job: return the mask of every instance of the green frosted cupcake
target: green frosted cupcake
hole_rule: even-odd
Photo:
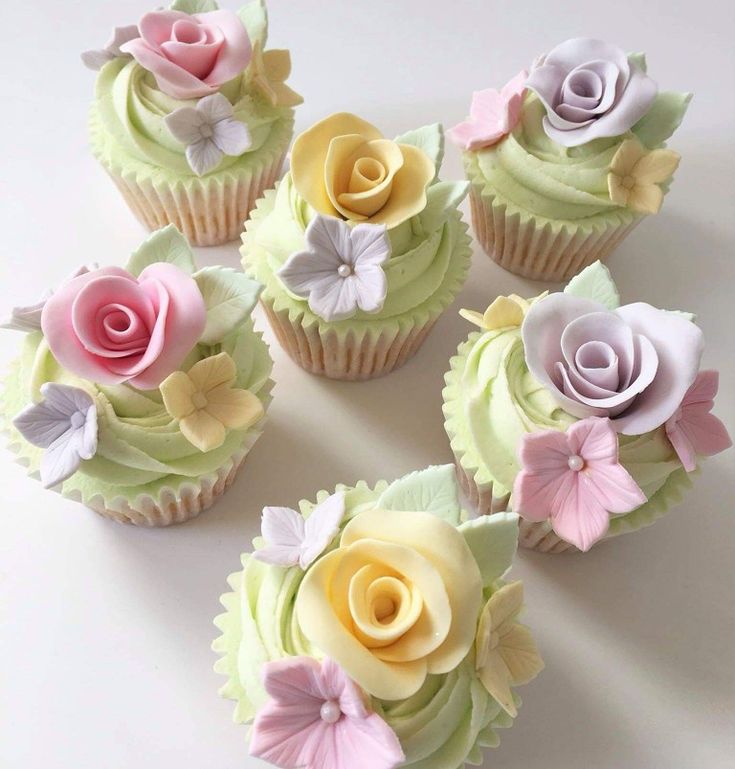
[[[195,245],[216,245],[236,239],[256,200],[278,180],[293,130],[293,107],[303,100],[285,84],[291,68],[288,50],[266,50],[267,20],[264,0],[255,0],[236,13],[218,8],[214,0],[176,0],[169,9],[146,13],[137,25],[117,28],[105,49],[83,53],[84,63],[99,71],[90,118],[91,150],[117,185],[136,216],[152,231],[172,222]]]
[[[272,386],[269,376],[272,365],[266,346],[249,317],[262,287],[231,268],[209,267],[196,270],[191,249],[181,234],[172,225],[153,234],[131,257],[126,268],[82,268],[37,305],[16,308],[6,326],[26,333],[20,357],[13,363],[0,400],[0,421],[9,434],[12,449],[42,483],[110,518],[139,525],[160,526],[186,521],[211,505],[233,481],[240,465],[261,433]]]
[[[261,301],[282,347],[306,370],[333,378],[350,380],[367,379],[389,373],[416,352],[437,319],[457,294],[466,276],[471,255],[466,227],[457,208],[467,191],[467,182],[441,182],[437,177],[443,154],[443,130],[436,123],[387,141],[374,126],[352,114],[338,113],[318,123],[295,139],[289,174],[259,202],[246,228],[241,249],[245,271],[265,286]]]
[[[447,133],[462,148],[467,177],[471,183],[470,195],[474,232],[486,252],[505,269],[532,279],[565,281],[593,262],[604,259],[646,215],[658,213],[680,157],[672,152],[655,154],[679,126],[692,95],[658,91],[656,83],[647,76],[645,57],[641,54],[626,55],[619,48],[598,40],[579,38],[566,41],[535,62],[530,72],[522,71],[499,91],[492,88],[474,93],[470,117]]]
[[[512,512],[468,520],[460,507],[453,467],[443,466],[412,473],[390,484],[339,486],[334,494],[319,492],[316,502],[301,501],[298,511],[273,506],[263,510],[262,538],[254,540],[255,551],[242,556],[242,570],[228,577],[232,591],[221,598],[226,611],[214,621],[222,633],[212,646],[221,657],[215,668],[228,678],[220,693],[236,701],[235,722],[251,722],[249,754],[288,769],[345,769],[344,755],[355,760],[348,765],[376,769],[454,769],[482,763],[482,749],[499,745],[498,729],[511,726],[521,702],[513,687],[532,680],[543,667],[530,631],[516,620],[524,602],[521,582],[504,582],[516,549],[518,519]]]
[[[483,315],[463,310],[462,315],[481,328],[461,344],[450,365],[443,394],[445,422],[462,486],[479,514],[512,508],[521,516],[520,544],[541,551],[587,550],[598,541],[650,525],[683,497],[701,460],[731,445],[726,429],[710,412],[717,389],[717,372],[700,370],[704,336],[690,314],[660,310],[642,302],[621,306],[618,292],[606,268],[599,262],[587,268],[562,291],[527,300],[517,296],[498,297]]]

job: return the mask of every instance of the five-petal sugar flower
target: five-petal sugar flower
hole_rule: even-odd
[[[732,441],[723,423],[711,413],[714,403],[714,398],[718,391],[719,379],[718,371],[700,371],[695,381],[685,395],[681,405],[665,425],[667,435],[686,471],[691,472],[697,467],[697,456],[712,456],[732,446]]]
[[[251,734],[250,754],[285,769],[393,769],[401,764],[405,757],[397,736],[381,717],[368,709],[363,693],[333,660],[326,658],[321,663],[310,657],[301,656],[266,662],[263,671],[263,685],[271,698],[256,715]]]
[[[244,429],[256,423],[264,414],[262,402],[251,392],[233,387],[236,377],[236,366],[231,356],[223,352],[197,362],[187,373],[175,371],[161,383],[160,389],[164,404],[169,414],[179,421],[180,431],[199,451],[206,452],[217,448],[223,444],[228,430]]]
[[[93,70],[99,70],[106,64],[116,58],[125,57],[131,57],[131,54],[124,53],[121,49],[121,46],[141,36],[137,25],[128,25],[120,27],[115,27],[109,41],[103,49],[91,50],[86,51],[81,54],[82,60],[86,67]]]
[[[514,510],[525,519],[537,522],[549,520],[553,529],[559,537],[585,552],[608,532],[610,515],[627,513],[646,502],[646,496],[618,460],[618,438],[610,420],[606,418],[589,417],[571,425],[565,433],[555,430],[546,430],[525,434],[519,450],[522,469],[516,476],[513,489]]]
[[[306,519],[298,512],[289,508],[279,507],[264,507],[261,528],[266,545],[252,554],[254,558],[273,565],[287,567],[298,565],[304,570],[323,552],[338,532],[340,523],[344,515],[344,493],[337,492],[318,505]]]
[[[510,716],[514,717],[518,714],[510,687],[528,683],[543,670],[544,665],[529,629],[515,620],[523,607],[523,585],[519,580],[505,585],[492,594],[481,613],[476,638],[476,667],[480,679],[487,690]]]
[[[82,460],[89,460],[95,455],[97,448],[97,413],[94,401],[88,393],[79,388],[48,382],[41,386],[42,401],[28,407],[13,419],[13,424],[28,442],[45,450],[40,463],[40,475],[44,487],[49,488],[69,478],[78,468]]]
[[[247,125],[235,119],[232,105],[224,95],[217,93],[200,99],[195,107],[182,107],[165,116],[164,121],[174,138],[186,145],[186,156],[190,167],[199,176],[207,174],[219,164],[223,155],[239,157],[251,146],[251,138]]]
[[[662,205],[664,194],[659,184],[670,178],[678,167],[680,160],[680,155],[672,150],[666,149],[656,149],[648,151],[638,139],[626,139],[620,146],[612,160],[608,177],[608,187],[611,201],[617,205],[626,206],[640,213],[649,214],[658,213]]]
[[[287,289],[300,298],[308,298],[309,307],[314,313],[328,322],[350,318],[359,310],[368,313],[378,312],[383,306],[387,292],[387,279],[382,266],[389,258],[392,250],[385,225],[360,224],[353,226],[338,218],[316,215],[306,230],[307,250],[292,254],[277,274]]]
[[[285,83],[291,72],[291,61],[289,51],[276,49],[263,51],[261,42],[257,40],[253,46],[252,58],[249,67],[249,77],[253,83],[263,95],[273,106],[292,107],[303,103],[303,98]]]
[[[465,150],[477,150],[495,144],[514,129],[519,119],[525,91],[525,82],[528,76],[527,71],[523,70],[498,91],[495,87],[473,93],[469,118],[446,132],[449,138]]]

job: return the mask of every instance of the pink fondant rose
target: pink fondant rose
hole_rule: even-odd
[[[140,37],[126,43],[121,49],[125,53],[131,54],[141,66],[153,73],[161,90],[177,99],[193,99],[211,94],[246,68],[251,59],[251,45],[246,29],[236,14],[228,9],[190,15],[179,11],[163,10],[146,13],[139,23]]]
[[[631,128],[648,111],[657,93],[657,85],[619,48],[599,40],[584,38],[575,38],[560,44],[544,57],[531,73],[525,86],[536,93],[546,109],[543,128],[551,139],[566,147],[577,146],[597,138],[621,135]]]
[[[680,315],[655,308],[645,303],[635,303],[610,310],[597,302],[563,293],[555,293],[533,304],[523,322],[522,333],[527,365],[532,375],[551,392],[564,410],[580,418],[591,416],[609,417],[616,431],[629,435],[640,435],[661,426],[674,414],[697,375],[703,348],[703,334],[696,325]]]
[[[77,375],[97,383],[110,385],[125,382],[144,390],[156,388],[171,373],[176,370],[199,339],[205,327],[206,311],[204,302],[196,281],[173,264],[157,263],[145,268],[137,278],[125,270],[115,267],[104,268],[81,275],[67,282],[47,300],[42,314],[41,327],[52,353],[60,365]]]

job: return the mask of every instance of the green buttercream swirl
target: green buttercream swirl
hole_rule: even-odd
[[[215,650],[222,655],[215,668],[229,679],[220,692],[236,701],[235,721],[250,721],[269,698],[262,685],[262,667],[266,662],[289,656],[322,656],[302,634],[294,611],[296,597],[304,572],[297,567],[283,568],[268,565],[245,554],[242,558],[243,570],[231,576],[228,581],[234,592],[224,595],[222,601],[228,612],[214,621],[224,634],[214,644]],[[410,769],[460,769],[468,762],[478,765],[482,760],[481,747],[495,747],[500,741],[495,729],[512,726],[512,720],[487,692],[475,673],[473,652],[454,671],[441,675],[429,675],[420,690],[408,699],[391,702],[371,698],[372,707],[397,734],[406,757],[403,767]],[[383,481],[372,490],[362,480],[353,488],[337,487],[345,492],[345,523],[359,513],[373,507],[387,484]],[[308,517],[315,504],[301,502],[301,513]],[[328,492],[320,492],[317,502],[324,501]]]
[[[511,493],[515,477],[520,470],[517,452],[523,436],[529,432],[545,429],[564,430],[577,419],[560,408],[548,391],[533,378],[526,364],[520,328],[506,328],[490,331],[472,333],[453,360],[444,394],[447,425],[453,448],[466,468],[474,473],[478,484],[493,484],[493,495],[499,498]],[[662,427],[640,436],[619,435],[620,461],[651,501],[671,480],[677,486],[681,485],[682,466]]]
[[[107,151],[135,159],[177,176],[195,176],[187,161],[185,154],[186,147],[173,137],[164,123],[164,118],[180,107],[196,107],[197,100],[179,100],[169,96],[158,89],[153,75],[133,60],[126,58],[117,58],[106,64],[99,73],[96,85],[96,97],[92,115],[93,123],[101,127]],[[247,71],[218,89],[233,105],[234,119],[246,124],[253,143],[243,155],[236,157],[224,155],[217,167],[209,174],[215,174],[245,161],[260,149],[271,144],[277,139],[280,145],[284,127],[290,129],[293,118],[293,109],[285,107],[274,107],[250,87]]]
[[[418,309],[437,310],[447,305],[456,293],[469,265],[470,252],[465,228],[458,211],[453,209],[440,227],[428,233],[423,230],[417,216],[388,231],[392,248],[391,258],[384,266],[387,282],[387,295],[382,309],[376,313],[357,312],[353,317],[330,325],[351,326],[397,318]],[[324,323],[309,310],[307,301],[289,293],[275,274],[293,253],[305,249],[305,230],[315,213],[296,191],[289,172],[280,183],[275,194],[269,193],[259,203],[258,211],[248,224],[242,251],[244,264],[248,272],[265,286],[264,297],[278,300],[289,307],[297,309],[310,319]]]
[[[26,336],[20,358],[16,362],[7,381],[3,399],[3,415],[8,422],[31,402],[41,400],[40,387],[46,382],[56,382],[83,388],[95,399],[98,417],[98,448],[94,458],[82,462],[78,470],[61,487],[66,496],[78,492],[85,501],[100,493],[107,501],[119,496],[132,500],[142,493],[155,497],[162,487],[176,488],[188,479],[193,480],[217,470],[242,448],[249,446],[260,433],[260,424],[245,430],[228,430],[223,446],[208,452],[202,452],[191,444],[180,431],[177,421],[167,413],[158,390],[140,391],[128,385],[104,386],[77,377],[58,365],[40,331]],[[199,360],[222,351],[229,353],[235,362],[237,371],[235,387],[249,390],[258,396],[266,408],[270,400],[271,383],[269,377],[272,365],[266,346],[249,320],[242,327],[231,332],[219,344],[211,346],[197,345],[180,367],[186,371]],[[20,446],[20,454],[29,460],[31,470],[37,470],[43,451],[27,443],[10,424],[11,440]]]
[[[548,220],[590,225],[630,223],[637,215],[629,209],[615,204],[610,200],[607,179],[612,159],[624,140],[635,136],[635,130],[616,137],[597,139],[579,146],[566,148],[551,140],[543,130],[544,107],[536,95],[529,92],[525,98],[520,119],[513,132],[496,144],[478,151],[466,151],[463,155],[466,172],[470,181],[493,199],[493,205],[507,205],[508,213]],[[668,182],[662,186],[667,190]]]

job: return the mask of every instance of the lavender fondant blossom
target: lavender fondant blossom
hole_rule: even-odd
[[[191,15],[176,10],[163,10],[146,13],[139,22],[140,37],[121,46],[121,51],[132,55],[141,66],[153,73],[161,90],[177,99],[191,99],[211,94],[246,68],[252,55],[250,40],[243,24],[235,13],[226,9]]]
[[[522,334],[528,368],[534,377],[551,392],[564,410],[579,418],[590,416],[609,417],[616,430],[627,435],[639,435],[659,427],[673,415],[697,375],[703,348],[703,334],[697,326],[682,316],[640,302],[610,310],[598,302],[564,293],[555,293],[532,305],[523,323]]]
[[[196,282],[185,272],[172,264],[154,263],[145,268],[137,278],[128,271],[115,267],[102,268],[71,279],[47,300],[42,313],[41,324],[46,341],[59,364],[79,376],[101,384],[115,384],[126,382],[142,390],[157,388],[172,371],[176,370],[199,339],[205,327],[206,311],[204,300]]]
[[[618,47],[599,40],[584,38],[574,38],[566,41],[556,47],[538,62],[526,82],[526,87],[537,94],[545,107],[544,130],[551,139],[566,147],[574,147],[597,138],[621,135],[634,126],[649,109],[657,94],[657,84]]]

